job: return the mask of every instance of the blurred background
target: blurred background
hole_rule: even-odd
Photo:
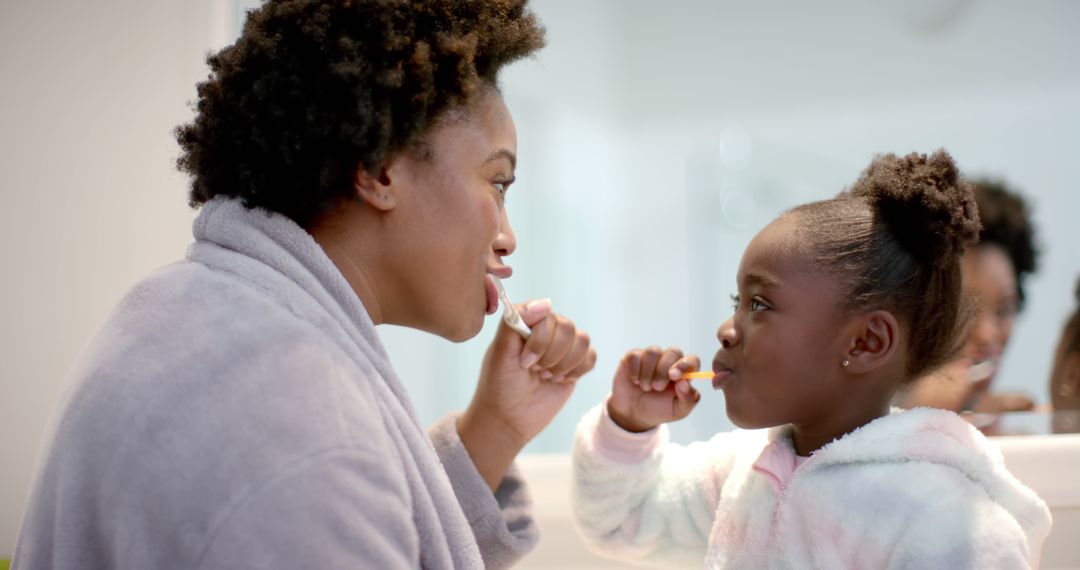
[[[1050,363],[1080,268],[1080,2],[957,0],[735,3],[726,1],[538,0],[532,5],[548,29],[548,46],[535,58],[516,64],[503,75],[504,94],[518,125],[519,175],[507,203],[519,244],[507,290],[516,301],[545,296],[593,337],[601,359],[551,426],[526,449],[531,453],[566,452],[577,419],[606,395],[615,364],[626,349],[652,344],[679,346],[709,362],[718,345],[714,331],[728,315],[739,256],[753,234],[782,210],[802,202],[829,197],[853,182],[875,153],[949,150],[967,175],[1001,177],[1030,200],[1043,256],[997,380],[997,388],[1023,390],[1045,403]],[[190,117],[196,82],[206,77],[205,54],[232,41],[251,2],[243,0],[101,0],[96,2],[3,0],[0,4],[0,365],[0,558],[11,553],[48,417],[66,374],[79,352],[124,292],[149,271],[183,257],[194,213],[186,205],[187,180],[174,169],[178,149],[170,131]],[[478,337],[458,346],[405,328],[381,327],[388,348],[426,423],[466,405],[495,322],[493,317]],[[673,427],[676,441],[699,439],[728,428],[721,395],[704,386],[704,399],[691,418]]]

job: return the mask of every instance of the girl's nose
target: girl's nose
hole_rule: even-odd
[[[730,348],[737,345],[740,341],[740,336],[735,326],[733,315],[721,324],[717,332],[717,336],[723,348]]]

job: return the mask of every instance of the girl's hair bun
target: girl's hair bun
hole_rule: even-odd
[[[930,155],[914,153],[901,157],[891,154],[877,156],[849,190],[851,196],[865,199],[872,205],[876,217],[885,223],[900,245],[918,258],[935,266],[942,266],[959,257],[966,247],[976,242],[981,228],[972,187],[961,179],[953,159],[943,148]]]

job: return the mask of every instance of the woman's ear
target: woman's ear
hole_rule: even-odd
[[[892,313],[884,310],[875,310],[860,317],[853,324],[851,337],[847,350],[843,356],[842,366],[849,372],[857,374],[872,371],[886,364],[896,352],[900,333],[898,322]]]
[[[396,206],[396,192],[391,175],[391,165],[384,166],[374,175],[362,166],[358,165],[353,178],[354,190],[361,201],[378,211],[390,211]]]

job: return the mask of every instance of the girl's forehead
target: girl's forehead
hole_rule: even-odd
[[[836,285],[835,277],[820,271],[810,248],[806,242],[804,233],[799,231],[798,221],[794,215],[784,215],[771,223],[754,237],[744,253],[740,266],[738,278],[741,284],[753,281],[787,288],[796,285],[801,288],[809,287],[816,290],[822,287],[832,288]]]
[[[800,238],[797,225],[789,214],[778,218],[765,227],[752,239],[743,256],[744,261],[751,259],[759,259],[772,263],[784,263],[788,264],[803,262],[809,259],[803,242]]]

